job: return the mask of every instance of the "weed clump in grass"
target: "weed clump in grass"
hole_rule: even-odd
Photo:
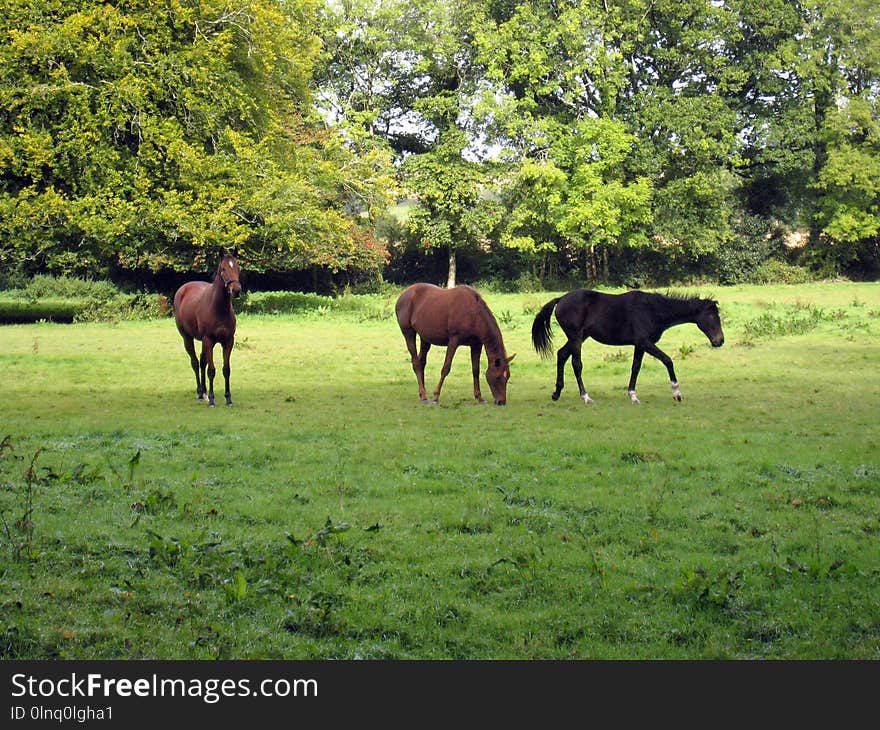
[[[813,330],[821,323],[840,320],[846,316],[843,310],[829,310],[809,304],[796,303],[787,307],[781,314],[766,312],[754,319],[747,321],[744,326],[744,344],[751,344],[758,339],[772,339],[785,336],[804,334]]]

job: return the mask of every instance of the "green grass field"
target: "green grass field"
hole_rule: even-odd
[[[642,406],[631,406],[626,394],[631,349],[584,345],[585,382],[595,405],[582,404],[569,369],[561,400],[550,401],[556,364],[540,360],[529,344],[533,312],[554,294],[487,295],[514,360],[506,408],[474,404],[467,351],[459,352],[437,407],[421,406],[406,350],[392,313],[394,297],[373,297],[360,311],[318,311],[296,316],[241,316],[232,366],[233,408],[197,403],[193,376],[172,320],[72,325],[38,324],[0,327],[0,512],[0,656],[7,658],[839,658],[880,659],[880,475],[877,374],[880,367],[880,284],[829,283],[789,287],[716,288],[728,342],[715,350],[692,324],[669,330],[659,345],[674,358],[685,401],[674,403],[663,365],[647,356],[638,383]],[[428,388],[436,383],[444,349],[434,347],[428,362]]]

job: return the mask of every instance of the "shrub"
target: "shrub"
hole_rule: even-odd
[[[334,301],[331,297],[312,293],[276,291],[277,292],[253,292],[246,294],[244,299],[236,307],[237,311],[253,314],[266,314],[291,313],[318,310],[322,307],[331,307]]]
[[[82,321],[111,321],[156,318],[166,315],[171,311],[167,299],[161,295],[142,293],[123,293],[110,281],[95,281],[73,277],[57,277],[38,275],[29,280],[22,288],[6,291],[0,299],[0,323],[24,323],[48,320],[61,322]]]
[[[712,258],[716,276],[720,284],[741,284],[753,281],[757,268],[769,260],[779,243],[768,234],[767,223],[762,218],[746,217],[735,224],[735,237],[730,241],[724,243],[716,250]]]
[[[246,294],[244,300],[235,307],[238,312],[252,314],[311,314],[322,316],[332,312],[348,313],[356,315],[360,320],[384,320],[393,316],[396,289],[394,295],[358,294],[347,293],[337,297],[333,297],[311,293],[276,291],[272,292],[253,292]]]
[[[816,277],[806,268],[792,265],[777,259],[771,259],[759,265],[751,276],[750,283],[765,284],[775,283],[784,284],[801,284],[809,282]]]
[[[99,280],[98,281],[66,276],[57,277],[46,275],[36,275],[24,287],[25,296],[33,300],[54,298],[65,299],[92,299],[104,301],[108,300],[120,293],[119,289],[109,281]]]
[[[91,321],[110,321],[151,319],[166,316],[170,310],[166,297],[159,295],[118,293],[105,299],[98,296],[91,296],[83,300],[73,320],[78,322]]]
[[[78,310],[79,304],[76,300],[58,299],[48,299],[40,301],[32,301],[19,298],[9,298],[5,296],[0,299],[0,324],[25,323],[38,322],[42,320],[60,322],[72,322]]]

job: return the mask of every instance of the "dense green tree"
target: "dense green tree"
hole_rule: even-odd
[[[820,254],[829,270],[875,268],[880,262],[880,116],[877,99],[854,98],[848,101],[827,117],[821,133],[828,153],[815,185],[821,196],[818,203],[817,222],[831,242],[821,247]]]
[[[313,69],[320,48],[313,0],[257,0],[231,5],[221,0],[178,0],[159,6],[146,0],[124,0],[113,5],[85,0],[9,0],[0,19],[0,254],[6,265],[22,264],[25,271],[85,272],[204,268],[220,247],[236,246],[249,269],[282,270],[320,265],[332,268],[375,267],[383,262],[383,251],[347,212],[366,197],[373,208],[387,181],[381,174],[363,175],[376,165],[357,157],[314,117],[310,93]]]
[[[871,0],[417,0],[249,0],[232,6],[222,0],[173,0],[161,6],[142,0],[105,4],[92,0],[8,0],[0,27],[0,266],[25,271],[89,272],[203,268],[219,246],[239,247],[251,269],[378,270],[386,254],[373,225],[401,191],[414,200],[407,222],[383,229],[449,255],[451,284],[457,255],[516,249],[507,260],[555,261],[601,278],[640,256],[706,273],[725,256],[727,277],[745,275],[742,263],[777,250],[768,243],[775,232],[810,231],[805,260],[824,272],[868,272],[880,262],[880,146],[878,142],[880,75],[880,12]]]
[[[466,159],[463,155],[467,140],[461,131],[453,127],[444,131],[440,140],[431,151],[410,157],[404,164],[404,179],[406,187],[418,196],[418,204],[409,215],[407,225],[426,250],[437,249],[444,250],[448,257],[447,287],[455,286],[457,269],[456,251],[468,248],[489,247],[490,237],[501,218],[501,209],[497,201],[486,195],[487,181],[485,166]]]
[[[553,166],[564,171],[572,188],[560,233],[572,233],[571,221],[590,222],[559,243],[589,249],[590,274],[596,274],[596,251],[635,246],[660,246],[694,256],[714,249],[729,235],[732,212],[732,171],[738,163],[735,117],[721,93],[725,62],[719,52],[721,31],[727,19],[720,7],[698,0],[683,2],[548,2],[527,0],[494,15],[497,26],[487,29],[481,38],[490,72],[505,91],[494,117],[516,163],[523,164],[584,145],[565,163],[553,158]],[[587,181],[588,197],[576,192]]]
[[[880,138],[880,8],[868,0],[815,0],[805,4],[806,30],[798,72],[802,97],[812,113],[811,146],[813,157],[807,210],[811,216],[810,259],[825,272],[834,273],[860,262],[859,268],[873,268],[875,274],[880,264],[878,245],[880,237]]]
[[[410,2],[394,0],[376,4],[359,0],[347,0],[327,6],[328,48],[319,78],[323,106],[330,117],[339,121],[351,139],[364,140],[364,148],[376,149],[383,144],[392,150],[400,163],[402,191],[417,203],[407,221],[408,230],[425,250],[444,250],[449,257],[448,284],[453,285],[456,279],[456,252],[487,244],[500,213],[489,191],[492,169],[481,160],[481,131],[474,110],[484,75],[474,53],[473,32],[483,14],[482,3],[475,0],[453,3],[425,0]]]

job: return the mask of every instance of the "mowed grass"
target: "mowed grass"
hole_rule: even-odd
[[[880,460],[878,456],[880,285],[838,283],[785,287],[745,287],[705,290],[720,300],[727,343],[714,350],[693,324],[674,328],[659,343],[675,361],[685,401],[674,403],[663,365],[647,357],[639,379],[640,407],[625,395],[632,349],[584,345],[585,381],[595,405],[582,404],[569,369],[561,400],[551,402],[556,363],[540,360],[529,343],[533,313],[554,294],[487,295],[514,359],[506,408],[474,404],[467,349],[459,351],[437,407],[420,405],[409,358],[392,313],[394,297],[373,297],[361,311],[241,317],[232,366],[233,409],[222,405],[222,376],[217,381],[218,407],[196,403],[194,379],[172,320],[99,324],[7,326],[0,328],[0,372],[3,378],[0,460],[0,656],[7,658],[841,658],[880,659]],[[428,388],[435,386],[445,349],[433,348],[428,363]]]

